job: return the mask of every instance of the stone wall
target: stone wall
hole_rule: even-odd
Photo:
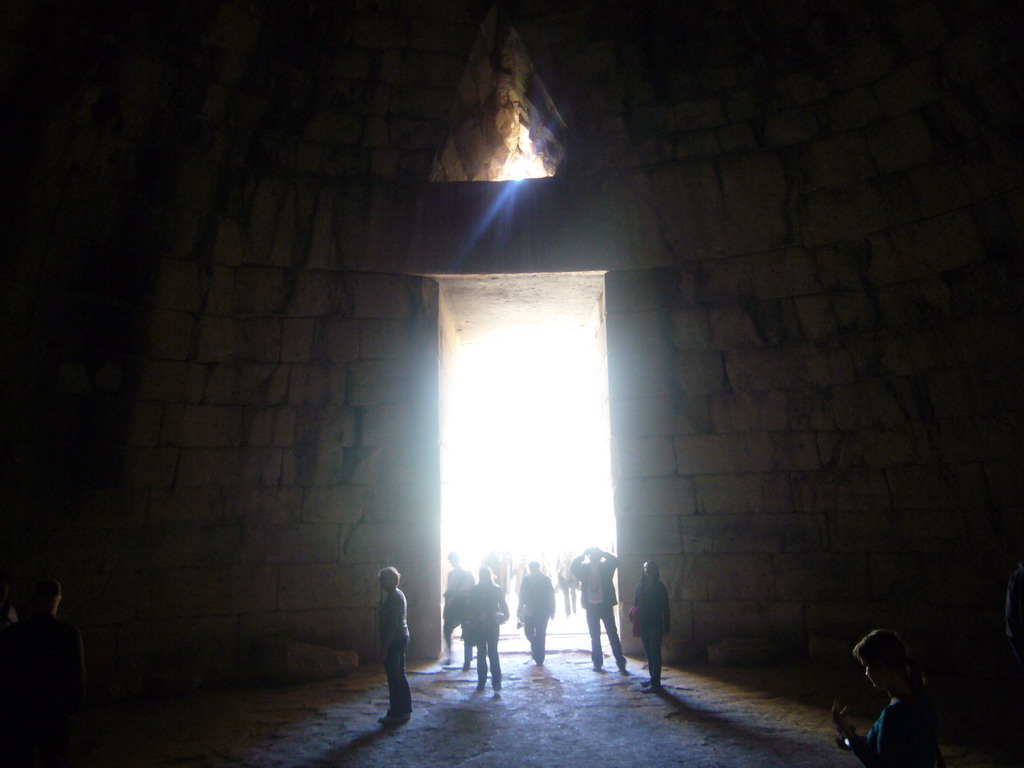
[[[265,2],[70,4],[58,14],[40,0],[14,0],[1,33],[0,85],[12,122],[3,147],[2,383],[3,552],[22,601],[33,577],[53,573],[68,582],[67,616],[83,625],[96,679],[139,679],[194,658],[213,676],[244,670],[251,637],[278,629],[371,652],[375,569],[392,560],[408,576],[418,637],[435,637],[438,618],[438,298],[434,284],[410,275],[608,269],[609,388],[624,582],[653,554],[672,583],[679,647],[737,635],[769,635],[799,647],[814,633],[850,635],[876,623],[897,623],[921,642],[941,637],[958,662],[1001,656],[957,651],[999,642],[998,608],[1005,577],[1024,543],[1020,443],[1022,182],[1019,6],[998,0],[906,0],[890,3],[510,3],[511,18],[567,125],[565,160],[556,178],[515,186],[424,182],[485,6],[475,2],[301,4]]]

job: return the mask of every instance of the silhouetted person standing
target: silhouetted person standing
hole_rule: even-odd
[[[661,692],[662,651],[661,646],[664,635],[670,631],[670,610],[667,589],[660,579],[660,572],[655,562],[644,562],[641,580],[637,588],[634,604],[639,609],[639,625],[640,637],[647,660],[650,679],[642,684],[643,691],[650,693]]]
[[[472,645],[466,637],[465,623],[468,615],[470,590],[476,583],[470,570],[461,567],[459,555],[453,551],[448,558],[452,567],[448,574],[444,595],[443,630],[446,657],[445,664],[452,663],[452,633],[456,627],[463,626],[463,634],[464,656],[463,671],[469,671],[472,655]]]
[[[80,631],[75,626],[58,620],[56,616],[61,600],[61,585],[56,580],[48,579],[37,583],[32,595],[32,616],[0,632],[0,719],[4,733],[0,763],[5,768],[33,768],[37,757],[45,768],[64,768],[69,765],[71,723],[84,698],[86,676]]]
[[[478,691],[484,690],[488,673],[488,661],[490,664],[492,686],[495,691],[501,690],[502,673],[497,649],[500,625],[508,620],[510,613],[503,589],[494,582],[492,574],[488,567],[484,566],[479,569],[479,583],[474,586],[470,593],[470,632],[477,649],[477,661]]]
[[[1010,577],[1007,589],[1005,611],[1007,637],[1019,664],[1024,664],[1024,561],[1022,561]]]
[[[409,720],[412,710],[411,693],[406,673],[406,653],[410,639],[407,621],[407,602],[403,592],[399,589],[400,573],[393,567],[386,567],[379,571],[380,588],[386,593],[379,610],[380,637],[385,656],[384,664],[389,690],[389,710],[377,721],[386,724],[400,723]]]
[[[538,561],[531,561],[528,566],[528,572],[523,576],[520,589],[518,615],[523,624],[525,635],[531,646],[531,655],[538,665],[544,664],[547,626],[549,620],[554,618],[555,610],[555,598],[553,585],[549,577],[542,572]]]
[[[11,577],[9,573],[5,571],[0,571],[0,630],[18,621],[17,613],[14,607],[9,603],[9,597],[11,582]]]
[[[596,547],[591,547],[573,561],[570,568],[571,573],[581,582],[581,602],[586,612],[587,622],[592,644],[592,661],[595,670],[601,670],[603,666],[603,654],[601,646],[601,622],[605,626],[612,652],[621,673],[626,673],[626,661],[622,651],[613,609],[617,602],[615,588],[612,580],[617,567],[618,560],[615,556]]]
[[[576,614],[577,606],[577,593],[579,586],[579,582],[570,570],[573,558],[571,554],[566,554],[559,558],[557,571],[558,587],[563,595],[565,614],[566,618]]]

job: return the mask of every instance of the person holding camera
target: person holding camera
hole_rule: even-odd
[[[569,570],[581,583],[581,601],[585,610],[592,648],[592,661],[595,671],[602,670],[604,657],[601,645],[601,627],[602,621],[620,673],[626,674],[626,660],[622,650],[614,613],[617,600],[613,577],[618,565],[617,557],[596,547],[590,547],[572,562]]]

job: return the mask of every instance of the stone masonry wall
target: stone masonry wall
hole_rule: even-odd
[[[238,674],[258,633],[282,630],[371,652],[375,569],[393,558],[408,578],[418,638],[436,638],[439,612],[438,295],[422,274],[610,270],[607,299],[610,401],[621,551],[627,580],[653,554],[671,580],[679,649],[738,635],[774,636],[795,649],[817,634],[849,636],[879,622],[897,623],[921,643],[941,637],[951,666],[1000,659],[998,608],[1006,574],[1024,546],[1021,452],[1021,250],[1024,243],[1020,5],[1003,0],[858,2],[510,3],[511,18],[567,126],[565,160],[556,178],[509,187],[425,182],[467,54],[489,4],[461,0],[398,3],[180,2],[67,3],[58,14],[43,0],[12,0],[1,29],[0,87],[11,126],[0,152],[4,263],[0,264],[3,551],[22,602],[34,577],[52,573],[68,582],[65,615],[83,625],[95,680],[140,680],[197,659],[209,677]]]

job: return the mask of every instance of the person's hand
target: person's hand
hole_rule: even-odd
[[[847,721],[846,716],[848,707],[844,706],[838,699],[834,699],[831,711],[831,718],[836,730],[835,741],[840,748],[845,750],[850,749],[848,741],[854,738],[856,734],[856,729]]]

